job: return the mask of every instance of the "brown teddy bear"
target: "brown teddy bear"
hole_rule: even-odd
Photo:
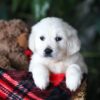
[[[29,30],[24,22],[20,20],[15,19],[13,20],[8,21],[0,20],[0,67],[4,68],[5,69],[16,69],[18,70],[23,69],[27,69],[28,67],[28,60],[24,53],[24,52],[27,48],[28,47],[27,43]]]

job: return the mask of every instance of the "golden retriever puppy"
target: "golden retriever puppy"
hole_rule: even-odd
[[[40,88],[40,89],[44,89],[48,86],[49,82],[49,78],[50,72],[55,73],[64,73],[66,78],[66,86],[72,91],[74,91],[80,86],[83,74],[83,73],[87,73],[87,68],[80,53],[79,54],[80,46],[80,41],[77,36],[77,31],[67,23],[62,20],[63,19],[52,17],[48,17],[43,19],[42,20],[32,27],[32,29],[31,33],[29,37],[29,47],[34,53],[31,58],[31,59],[29,67],[29,71],[32,72],[32,73],[36,86]]]

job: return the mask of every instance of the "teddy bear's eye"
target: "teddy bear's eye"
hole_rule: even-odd
[[[62,40],[62,37],[58,37],[60,36],[56,37],[55,39],[57,42]]]
[[[45,37],[44,36],[40,36],[40,40],[44,41],[45,39]]]

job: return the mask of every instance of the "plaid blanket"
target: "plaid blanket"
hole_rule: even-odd
[[[63,80],[62,82],[60,79],[60,84],[57,83],[54,85],[52,80],[50,84],[45,90],[41,90],[35,86],[34,81],[32,78],[32,77],[31,73],[24,71],[18,71],[20,72],[13,70],[8,71],[0,68],[0,100],[69,100],[71,96],[71,93],[70,92],[66,87],[64,79]]]

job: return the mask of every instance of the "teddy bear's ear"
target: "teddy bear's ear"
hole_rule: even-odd
[[[20,34],[17,38],[17,42],[19,45],[21,47],[25,49],[28,47],[27,41],[27,37],[28,37],[27,33],[24,33]]]
[[[77,33],[77,29],[76,31],[73,27],[69,26],[68,33],[69,31],[69,36],[67,36],[67,53],[68,55],[72,55],[76,53],[80,50],[81,44],[79,39],[78,38]]]
[[[33,53],[35,50],[35,40],[33,39],[35,39],[34,35],[33,26],[30,34],[28,44],[29,48]]]

